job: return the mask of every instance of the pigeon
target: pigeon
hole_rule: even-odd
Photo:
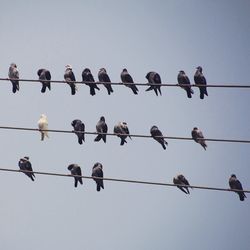
[[[155,72],[149,72],[146,76],[147,81],[148,79],[148,83],[157,84],[160,86],[152,85],[147,89],[145,90],[147,91],[154,90],[156,95],[158,96],[158,90],[161,96],[162,95],[161,91],[160,87],[161,89],[161,78],[159,74]]]
[[[106,87],[107,91],[108,91],[108,95],[110,95],[113,90],[111,84],[109,84],[111,81],[107,73],[105,68],[101,68],[98,73],[98,76],[99,82],[103,82],[105,87]]]
[[[38,127],[41,133],[41,140],[43,141],[46,135],[47,138],[49,138],[48,131],[44,131],[44,130],[48,130],[48,125],[47,116],[44,114],[43,113],[40,117],[40,119],[38,121]]]
[[[123,71],[122,71],[120,76],[122,81],[126,87],[132,88],[130,89],[134,92],[133,93],[137,95],[139,90],[138,89],[136,85],[135,85],[133,80],[131,76],[128,72],[127,69],[123,69]]]
[[[71,94],[74,95],[75,95],[76,91],[76,86],[74,82],[75,81],[76,81],[75,75],[74,74],[72,70],[72,66],[70,65],[68,65],[64,66],[66,67],[65,74],[64,73],[64,78],[67,83],[67,85],[68,83],[71,89]]]
[[[15,93],[17,92],[15,91],[19,91],[19,72],[17,68],[17,65],[15,63],[11,63],[10,68],[9,66],[9,71],[8,76],[11,80],[12,79],[11,81],[12,85],[12,92]],[[14,79],[18,79],[16,80],[12,80]]]
[[[127,136],[129,136],[131,140],[132,139],[130,135],[129,134],[129,130],[126,122],[119,122],[118,124],[114,126],[114,132],[115,134],[119,134],[120,135],[116,135],[121,139],[120,145],[125,145],[123,144],[128,142],[126,140]]]
[[[229,179],[229,185],[231,189],[242,190],[243,190],[242,184],[241,183],[237,178],[235,174],[232,174],[230,178]],[[241,201],[245,201],[244,200],[246,197],[245,193],[242,191],[237,191],[239,192],[235,192],[238,194]]]
[[[100,188],[104,189],[104,186],[103,179],[98,179],[93,177],[99,177],[103,178],[103,167],[101,163],[97,162],[98,163],[95,163],[92,169],[92,176],[97,185],[97,190],[98,192],[102,189]]]
[[[82,142],[85,141],[85,135],[84,133],[85,129],[85,125],[81,120],[77,119],[73,120],[71,124],[73,127],[74,128],[73,133],[74,131],[78,138],[78,143],[80,144],[84,143]]]
[[[166,150],[166,146],[164,145],[168,145],[168,142],[163,138],[163,134],[162,133],[158,128],[157,126],[152,126],[150,130],[151,135],[155,140],[161,144],[164,150]]]
[[[33,171],[31,162],[29,161],[29,157],[25,156],[25,157],[20,159],[18,163],[18,165],[21,171]],[[35,176],[33,172],[24,172],[24,174],[28,176],[30,178],[31,178],[32,181],[34,181]]]
[[[185,175],[180,174],[178,175],[177,176],[173,178],[173,183],[182,191],[187,194],[190,194],[188,187],[183,187],[178,185],[188,185],[188,186],[190,185],[188,181],[184,176]]]
[[[95,92],[95,89],[100,90],[98,86],[96,84],[93,76],[89,68],[85,68],[82,72],[82,81],[87,84],[90,88],[90,93],[93,97],[96,93]]]
[[[51,90],[51,82],[50,84],[51,76],[50,71],[45,69],[39,69],[37,72],[37,74],[39,77],[40,82],[42,83],[42,87],[41,92],[44,93],[46,92],[46,88],[49,88],[47,89]]]
[[[68,169],[71,173],[71,175],[77,175],[82,176],[82,174],[80,166],[76,164],[71,164],[68,167]],[[81,185],[83,184],[82,177],[74,177],[75,180],[74,185],[76,188],[78,184],[78,181]]]
[[[179,73],[177,77],[178,83],[178,84],[183,85],[188,85],[183,87],[182,85],[181,87],[186,90],[188,98],[192,98],[192,94],[194,94],[193,89],[192,91],[190,81],[188,77],[183,70],[179,71]]]
[[[195,142],[200,144],[204,149],[205,151],[207,147],[207,145],[204,138],[202,131],[200,130],[196,127],[194,127],[191,133],[192,137]]]
[[[99,121],[98,122],[96,126],[96,132],[99,133],[107,133],[108,129],[108,127],[105,121],[105,120],[104,116],[101,116]],[[106,134],[98,134],[96,138],[93,140],[99,142],[102,138],[103,140],[106,144]]]
[[[203,74],[202,71],[202,67],[199,66],[195,69],[197,69],[194,75],[194,80],[195,84],[200,85],[205,85],[203,86],[199,86],[200,94],[200,99],[204,99],[204,95],[208,96],[207,90],[206,87],[207,84],[206,79]]]

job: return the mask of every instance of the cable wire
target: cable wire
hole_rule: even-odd
[[[246,84],[247,85],[237,84],[208,84],[206,85],[204,86],[209,88],[211,87],[220,88],[245,88],[249,89],[250,87],[250,85]],[[142,86],[153,86],[172,87],[186,87],[188,86],[183,84],[169,83],[162,83],[159,85],[160,84],[150,83],[141,83],[137,82],[139,83],[132,83],[133,85]],[[95,84],[99,84],[102,85],[106,84],[115,85],[123,85],[124,87],[124,83],[118,82],[95,82]],[[67,83],[66,81],[62,80],[42,80],[43,82],[60,83]],[[20,81],[27,82],[41,82],[40,80],[34,79],[18,79]],[[90,84],[93,82],[79,81],[70,81],[71,83],[80,84]],[[6,81],[17,80],[17,79],[7,78],[0,78],[0,81]],[[203,86],[205,85],[192,84],[189,86],[194,87],[205,87]],[[132,84],[130,83],[126,83],[126,85]]]
[[[46,130],[41,130],[45,132],[65,133],[80,133],[96,135],[100,134],[105,135],[112,136],[116,136],[123,135],[124,137],[124,134],[114,133],[107,133],[89,132],[85,132],[70,130],[63,130],[50,129]],[[197,138],[199,139],[207,141],[219,142],[236,143],[250,143],[250,140],[227,139],[225,139],[205,138]],[[36,128],[19,127],[5,126],[0,126],[0,129],[14,130],[33,131],[40,132],[40,130]],[[193,140],[193,138],[187,137],[183,137],[165,136],[155,136],[157,137],[166,139],[177,140]],[[131,134],[127,135],[131,137],[144,138],[154,138],[150,135]]]
[[[0,171],[24,173],[32,173],[42,175],[52,176],[65,177],[80,177],[84,179],[98,179],[108,181],[120,182],[129,183],[139,184],[150,185],[162,186],[177,187],[187,187],[196,189],[211,190],[216,191],[235,192],[241,191],[246,193],[250,193],[250,190],[243,190],[231,189],[212,187],[205,186],[187,185],[175,184],[159,182],[146,181],[123,179],[114,178],[102,177],[82,176],[78,175],[64,174],[48,172],[33,171],[23,170],[19,170],[3,168],[0,168]]]

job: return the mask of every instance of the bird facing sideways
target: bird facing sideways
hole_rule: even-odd
[[[166,150],[166,146],[164,145],[168,145],[168,142],[163,138],[163,134],[162,133],[158,128],[158,127],[154,125],[154,126],[151,127],[150,131],[151,135],[153,138],[155,140],[161,144],[164,150]]]
[[[147,91],[154,90],[155,93],[158,97],[158,92],[159,90],[159,94],[162,95],[161,90],[161,78],[159,74],[155,72],[151,71],[152,72],[147,73],[146,78],[148,81],[148,83],[154,84],[158,84],[156,85],[152,85],[147,89],[145,90]]]
[[[182,191],[187,194],[190,194],[188,187],[177,186],[180,185],[185,185],[189,186],[190,185],[188,181],[184,176],[185,175],[180,174],[178,175],[177,176],[173,178],[173,183]]]
[[[240,190],[238,191],[234,191],[238,194],[241,201],[245,201],[244,200],[246,197],[245,193],[242,191],[243,189],[241,182],[238,180],[235,174],[232,174],[230,178],[229,179],[229,183],[230,189]]]
[[[185,86],[181,86],[181,88],[182,88],[186,91],[187,95],[188,98],[192,98],[192,94],[194,94],[193,89],[192,91],[190,81],[188,77],[182,69],[180,72],[179,70],[179,73],[177,77],[178,83],[178,84],[182,85],[186,85]]]
[[[78,139],[78,143],[81,144],[83,144],[83,141],[85,141],[85,133],[84,135],[85,129],[85,125],[81,120],[77,119],[76,119],[72,121],[71,124],[72,125],[74,129],[73,132],[77,135]]]
[[[200,130],[196,127],[194,127],[191,133],[192,137],[195,142],[200,144],[204,149],[205,151],[207,147],[207,145],[204,138],[202,131]]]
[[[129,134],[129,130],[126,122],[119,122],[118,124],[114,126],[114,133],[117,134],[118,138],[119,136],[121,140],[120,144],[121,146],[125,144],[123,143],[127,143],[126,139],[128,135],[130,139],[132,139],[130,135]]]
[[[96,93],[95,94],[95,89],[100,90],[98,86],[96,84],[93,76],[89,68],[85,68],[82,72],[82,81],[87,85],[90,87],[90,95],[94,96]]]
[[[31,172],[22,172],[26,175],[33,181],[34,181],[35,175],[34,175],[31,162],[30,163],[29,158],[30,157],[26,156],[25,157],[20,159],[18,163],[18,165],[20,169],[20,171],[33,171]]]
[[[129,87],[133,92],[133,93],[137,95],[139,90],[138,89],[137,87],[134,83],[133,79],[129,73],[128,72],[126,68],[124,68],[123,71],[122,71],[120,76],[122,81],[126,87]]]
[[[68,169],[71,173],[71,175],[77,175],[75,176],[74,177],[74,187],[77,187],[78,183],[79,182],[82,186],[83,182],[82,179],[81,175],[82,177],[82,172],[80,166],[76,164],[70,164],[68,167]],[[75,177],[78,175],[80,177]]]
[[[105,68],[101,68],[98,73],[98,79],[100,83],[101,81],[104,85],[104,86],[107,90],[108,91],[108,95],[109,95],[113,92],[114,92],[110,83],[111,81],[109,75],[108,76],[107,72]]]

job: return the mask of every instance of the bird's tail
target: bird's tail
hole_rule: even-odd
[[[81,144],[82,144],[82,140],[81,136],[78,136],[78,143]]]
[[[150,86],[150,87],[145,90],[145,91],[149,91],[154,89],[154,86]]]
[[[95,92],[95,88],[91,86],[90,89],[90,93],[93,97],[96,93]]]
[[[101,189],[101,187],[99,183],[97,183],[97,191],[99,192]]]
[[[101,140],[102,139],[102,135],[100,134],[98,134],[94,140],[94,141],[98,141],[97,142]]]
[[[121,146],[125,144],[123,143],[127,143],[127,142],[124,138],[121,138],[120,146],[121,144]]]
[[[106,135],[102,135],[102,140],[103,138],[104,143],[106,143]]]
[[[45,93],[46,91],[46,86],[47,85],[43,84],[42,85],[41,93]]]
[[[246,194],[245,196],[244,192],[238,192],[239,197],[241,201],[244,201],[245,197],[246,199]]]
[[[166,150],[166,147],[164,142],[162,143],[161,144],[164,150]]]
[[[203,142],[202,140],[201,145],[204,149],[205,151],[207,147],[207,145],[204,140]]]

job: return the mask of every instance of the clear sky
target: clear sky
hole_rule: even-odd
[[[126,67],[136,82],[146,82],[145,76],[148,71],[156,70],[164,82],[176,83],[178,70],[184,70],[192,81],[196,66],[201,66],[209,84],[249,84],[248,74],[250,63],[250,0],[221,0],[217,1],[185,0],[123,1],[113,0],[59,1],[45,0],[1,1],[0,30],[1,43],[0,54],[0,77],[7,77],[10,63],[15,62],[19,69],[21,78],[37,79],[36,71],[40,68],[49,68],[53,80],[63,80],[65,65],[71,64],[77,80],[81,80],[81,71],[88,66],[97,80],[97,71],[102,67],[106,68],[112,81],[119,82],[122,69]],[[74,189],[73,179],[38,175],[34,183],[23,174],[0,172],[1,236],[0,245],[3,250],[84,249],[93,250],[100,249],[139,250],[192,249],[250,250],[250,196],[242,203],[236,194],[193,189],[189,197],[175,188],[105,182],[105,190],[98,193],[93,180],[84,180],[84,185]],[[131,134],[149,134],[151,125],[157,125],[166,136],[191,136],[191,131],[194,126],[201,128],[206,138],[250,139],[249,99],[250,93],[248,89],[224,89],[208,88],[209,96],[201,101],[197,87],[191,100],[181,88],[162,88],[163,95],[157,98],[153,92],[145,92],[145,87],[139,87],[139,95],[135,96],[130,89],[123,86],[114,86],[114,94],[108,96],[104,87],[92,98],[88,86],[80,86],[76,96],[71,96],[69,86],[53,84],[52,91],[45,94],[40,93],[41,83],[20,83],[20,93],[12,94],[10,82],[0,82],[1,116],[0,125],[36,128],[41,113],[47,114],[50,129],[60,129],[71,130],[71,120],[80,119],[85,123],[87,131],[95,131],[95,126],[100,117],[105,115],[110,133],[117,121],[127,121]],[[250,189],[249,145],[209,142],[207,151],[193,141],[170,140],[166,152],[152,139],[134,138],[121,148],[119,138],[109,136],[106,143],[95,143],[92,135],[86,136],[86,143],[80,147],[74,134],[50,133],[50,138],[42,143],[38,132],[0,130],[1,167],[16,169],[19,158],[28,155],[35,171],[48,171],[68,174],[67,166],[72,162],[81,165],[84,175],[91,175],[92,166],[98,161],[103,164],[105,177],[137,179],[148,181],[171,182],[176,173],[183,173],[192,185],[203,185],[228,188],[228,177],[235,172],[245,189]]]

